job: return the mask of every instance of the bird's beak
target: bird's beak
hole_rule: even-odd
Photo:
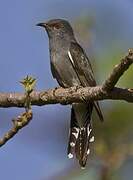
[[[36,25],[36,26],[45,27],[46,29],[47,25],[46,23],[39,23],[37,24]]]

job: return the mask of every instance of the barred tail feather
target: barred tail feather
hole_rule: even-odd
[[[81,168],[85,168],[85,167],[89,153],[90,153],[90,146],[89,148],[90,143],[94,141],[94,136],[92,136],[92,128],[90,119],[85,125],[85,127],[79,127],[74,114],[74,110],[72,108],[71,119],[70,130],[69,135],[68,152],[68,156],[69,158],[73,158],[75,154],[78,160],[81,167]]]
[[[69,134],[68,150],[68,158],[73,158],[75,150],[75,147],[79,132],[79,129],[76,123],[76,121],[73,108],[72,107],[71,114],[71,120]]]
[[[70,129],[69,141],[68,148],[68,158],[73,158],[75,151],[75,147],[79,132],[79,128],[75,127],[74,127]]]
[[[79,161],[79,163],[81,167],[81,168],[85,168],[85,167],[87,160],[88,156],[90,153],[90,146],[89,148],[90,143],[94,141],[94,136],[92,136],[92,129],[90,124],[87,126],[89,127],[81,128],[79,132],[79,136],[76,143],[75,150],[76,157]]]

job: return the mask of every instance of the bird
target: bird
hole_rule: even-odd
[[[38,23],[37,26],[43,27],[46,31],[48,35],[49,43],[50,63],[51,71],[53,76],[61,87],[66,88],[75,86],[77,87],[81,86],[86,87],[91,87],[96,86],[96,82],[94,76],[93,70],[90,62],[84,50],[80,45],[76,39],[74,33],[73,28],[67,20],[63,19],[52,19],[45,22]],[[103,121],[103,115],[98,102],[86,101],[83,96],[83,103],[72,103],[71,112],[70,126],[69,133],[68,148],[67,150],[68,158],[72,158],[75,156],[78,161],[81,168],[84,169],[86,165],[87,160],[90,153],[90,143],[94,141],[94,138],[92,128],[92,112],[94,108],[95,108],[100,120]]]

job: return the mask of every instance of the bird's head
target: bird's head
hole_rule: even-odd
[[[62,37],[65,36],[69,36],[73,37],[74,36],[73,34],[73,30],[71,26],[68,21],[67,21],[63,19],[54,19],[50,20],[46,22],[42,23],[38,23],[37,26],[40,26],[46,29],[47,32],[49,37],[58,36]]]

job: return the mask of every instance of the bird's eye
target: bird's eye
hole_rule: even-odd
[[[60,29],[61,27],[61,25],[59,23],[55,23],[51,25],[54,29]]]

